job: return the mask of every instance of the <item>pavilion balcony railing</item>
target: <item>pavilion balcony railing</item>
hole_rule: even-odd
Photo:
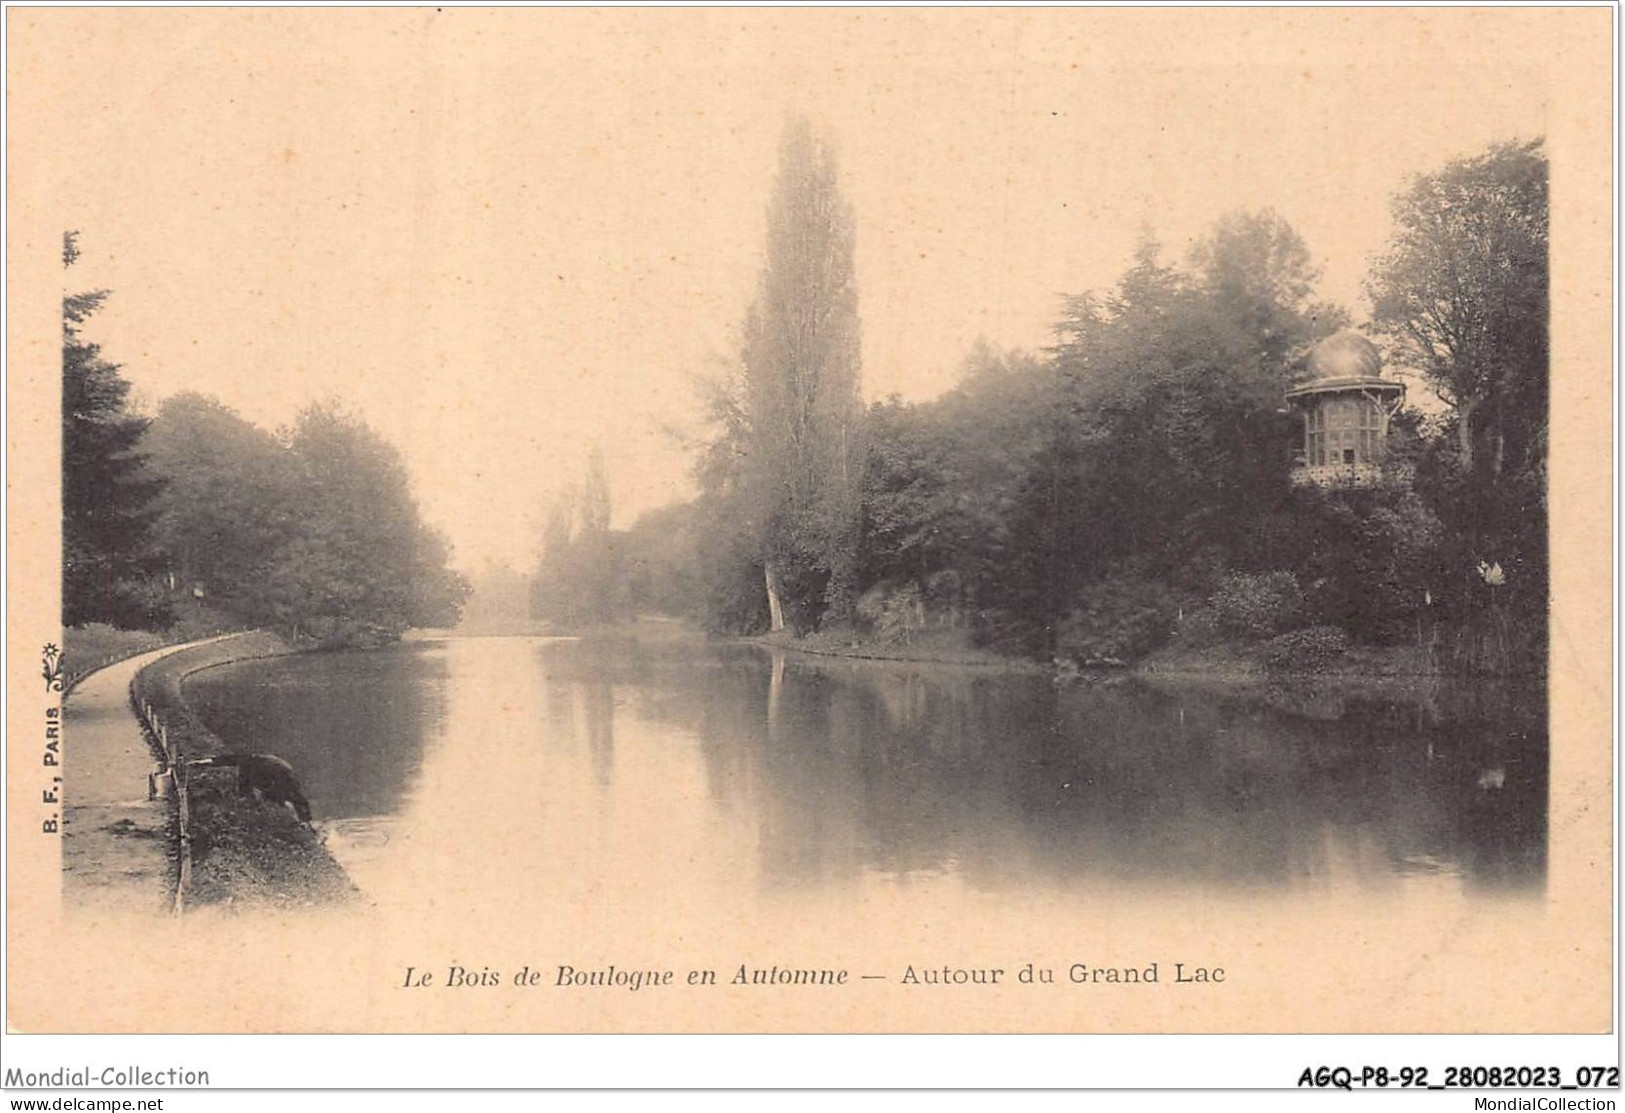
[[[1303,463],[1303,453],[1295,453],[1294,465],[1291,471],[1291,481],[1296,486],[1316,485],[1326,487],[1349,486],[1371,486],[1386,482],[1408,481],[1414,473],[1410,465],[1396,462],[1376,463],[1367,462],[1312,465]]]

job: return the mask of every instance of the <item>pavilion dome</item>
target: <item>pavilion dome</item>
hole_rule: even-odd
[[[1307,359],[1308,378],[1312,380],[1337,379],[1361,379],[1380,378],[1382,373],[1382,358],[1376,346],[1355,331],[1345,329],[1316,344],[1311,350]]]

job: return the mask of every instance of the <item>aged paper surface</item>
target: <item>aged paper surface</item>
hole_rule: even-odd
[[[1612,1024],[1611,551],[1609,10],[476,11],[10,9],[8,31],[8,1027],[33,1032],[1598,1032]],[[42,833],[41,758],[52,695],[40,685],[39,646],[59,641],[58,350],[63,230],[79,230],[88,280],[114,291],[102,343],[149,402],[187,388],[216,394],[267,426],[327,393],[355,400],[410,455],[420,500],[465,545],[512,534],[515,560],[531,539],[529,479],[503,460],[527,428],[573,469],[591,438],[620,435],[616,492],[632,512],[658,505],[682,463],[655,419],[688,404],[686,376],[730,344],[755,280],[777,133],[787,112],[806,112],[839,138],[856,215],[866,395],[931,396],[975,337],[1041,347],[1056,293],[1110,284],[1145,224],[1177,248],[1210,220],[1209,195],[1278,204],[1329,267],[1327,297],[1355,304],[1362,253],[1381,248],[1388,197],[1410,176],[1500,140],[1544,134],[1552,169],[1552,622],[1548,856],[1543,890],[1506,901],[1437,904],[1428,889],[1221,892],[1198,885],[1125,886],[1064,900],[1043,886],[814,888],[744,897],[682,847],[634,841],[585,862],[570,847],[616,817],[544,814],[522,831],[484,826],[485,799],[512,769],[513,717],[533,710],[492,685],[481,701],[452,708],[481,742],[417,853],[437,890],[357,909],[293,914],[73,915],[62,908],[61,840]],[[1139,990],[1063,983],[1073,965],[1225,969],[1224,984]],[[841,987],[730,987],[740,964],[849,970]],[[562,966],[673,971],[670,987],[558,989]],[[556,858],[598,875],[538,892],[516,839],[546,839]],[[999,987],[900,985],[905,968],[1003,968]],[[433,841],[481,849],[472,874],[434,873]],[[497,986],[409,987],[414,974],[494,971]],[[1043,244],[1060,236],[1104,269],[1071,269]],[[1026,964],[1062,971],[1059,987],[1017,985]],[[938,187],[969,179],[992,184],[991,197]],[[684,985],[694,970],[717,971],[719,987]],[[513,985],[524,968],[547,972],[539,988]]]

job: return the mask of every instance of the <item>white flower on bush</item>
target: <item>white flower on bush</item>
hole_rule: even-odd
[[[1477,569],[1480,575],[1489,586],[1496,587],[1504,585],[1506,581],[1505,573],[1498,562],[1492,564],[1481,561],[1477,564]]]

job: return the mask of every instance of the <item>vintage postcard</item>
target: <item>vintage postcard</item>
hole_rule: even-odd
[[[1611,9],[8,9],[7,1016],[14,1033],[1599,1033],[1613,1027]]]

